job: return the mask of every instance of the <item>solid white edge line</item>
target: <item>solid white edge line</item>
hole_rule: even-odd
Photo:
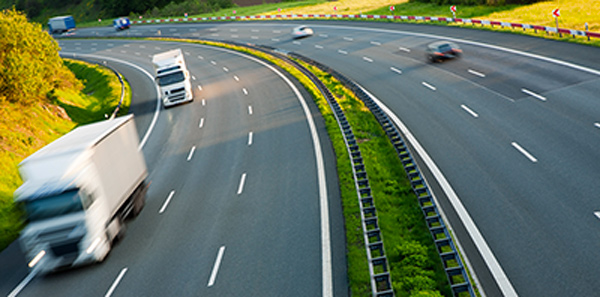
[[[402,74],[402,71],[394,67],[390,67],[390,70],[398,74]]]
[[[231,53],[254,61],[266,67],[275,73],[283,80],[284,80],[293,91],[301,105],[304,111],[311,133],[317,168],[321,225],[322,270],[322,297],[333,297],[333,292],[332,268],[331,251],[331,244],[328,201],[327,185],[325,172],[325,168],[322,149],[314,120],[305,99],[295,85],[283,74],[279,70],[263,61],[249,55],[225,49],[217,49],[222,51]],[[193,45],[199,47],[203,47],[216,48],[203,45]]]
[[[422,85],[428,88],[433,91],[436,91],[436,87],[435,87],[432,85],[426,82],[422,82]]]
[[[248,137],[248,146],[251,146],[253,142],[253,133],[254,132],[250,131]]]
[[[154,113],[153,117],[149,126],[138,147],[138,150],[141,151],[147,142],[153,130],[158,118],[160,111],[160,106],[161,94],[158,86],[154,83],[157,96],[157,102]],[[59,54],[65,54],[73,56],[75,58],[78,56],[83,57],[87,57],[96,59],[100,59],[111,60],[118,63],[121,63],[134,68],[143,73],[150,78],[150,80],[154,81],[154,77],[148,72],[139,66],[126,61],[103,56],[84,54],[62,52]]]
[[[534,92],[523,88],[521,90],[522,92],[538,99],[542,101],[546,101],[547,100],[546,97],[545,97]]]
[[[515,148],[526,157],[531,161],[534,163],[537,163],[538,161],[534,156],[522,147],[517,143],[516,142],[512,142],[511,145]]]
[[[187,160],[189,162],[193,156],[194,152],[195,152],[196,146],[193,146],[190,151],[188,155]]]
[[[172,190],[163,204],[159,211],[159,214],[162,214],[166,209],[169,204],[175,193],[175,190]]]
[[[462,106],[461,104],[461,108],[468,112],[471,115],[476,118],[477,118],[480,116],[472,110],[467,106],[463,104]]]
[[[470,69],[468,69],[468,71],[469,73],[479,77],[484,78],[486,77],[486,75],[480,72]]]
[[[225,246],[221,246],[218,252],[218,254],[213,267],[209,280],[207,287],[211,287],[215,284],[217,274],[221,264],[225,249]]]
[[[404,124],[391,110],[378,99],[359,84],[359,87],[375,101],[379,106],[394,122],[400,129],[422,159],[433,175],[448,198],[472,239],[504,296],[509,297],[518,296],[515,290],[498,261],[460,199],[437,165]],[[465,260],[476,282],[478,281],[468,260],[464,254]],[[450,222],[446,219],[442,209],[442,214],[446,222]],[[436,196],[432,193],[433,199],[437,201]]]
[[[241,175],[240,181],[238,186],[237,195],[240,195],[243,191],[247,175],[245,172]]]
[[[8,294],[7,297],[16,297],[28,284],[37,274],[37,270],[33,269],[15,288],[15,289]]]
[[[128,269],[129,268],[123,268],[111,286],[105,295],[105,297],[110,297],[120,282],[124,276]]]

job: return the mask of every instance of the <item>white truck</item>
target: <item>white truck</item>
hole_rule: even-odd
[[[25,208],[27,225],[21,233],[19,240],[30,267],[37,272],[43,274],[60,269],[95,262],[102,262],[112,248],[112,243],[123,236],[125,229],[124,219],[138,215],[145,203],[147,169],[143,155],[139,148],[139,140],[133,116],[130,115],[79,127],[44,147],[22,161],[19,166],[19,171],[24,183],[14,192],[15,202]]]
[[[177,104],[194,100],[193,99],[192,87],[190,80],[190,75],[185,62],[181,49],[175,49],[166,52],[155,54],[152,59],[155,72],[155,79],[160,89],[162,102],[165,107],[168,107]]]

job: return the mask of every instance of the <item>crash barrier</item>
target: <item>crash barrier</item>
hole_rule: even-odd
[[[81,57],[77,57],[77,54],[69,54],[73,59],[77,59],[91,63],[93,63],[103,67],[107,68],[112,71],[119,80],[119,81],[121,85],[121,93],[119,102],[117,106],[109,118],[113,120],[116,116],[122,105],[125,94],[125,85],[122,77],[120,73],[114,68],[108,65],[107,61],[103,61],[102,63],[95,61],[81,59]],[[61,54],[62,57],[65,54]]]
[[[427,184],[401,135],[398,129],[386,114],[364,90],[351,80],[331,68],[313,60],[291,52],[290,57],[301,60],[315,66],[331,75],[341,82],[355,94],[369,109],[375,116],[397,151],[418,201],[442,262],[454,296],[463,296],[468,293],[472,297],[476,296],[464,265],[448,229],[438,209]],[[362,195],[369,195],[361,199],[361,205],[371,203],[370,188],[364,187]],[[370,237],[370,230],[366,230],[366,237]],[[361,169],[365,167],[358,164]],[[378,230],[378,225],[373,226]],[[379,239],[379,234],[374,237]],[[363,211],[368,211],[368,207]]]
[[[497,26],[518,29],[540,31],[548,33],[563,34],[568,34],[574,36],[580,36],[589,38],[600,38],[600,33],[586,30],[578,30],[554,27],[507,22],[474,19],[420,16],[384,15],[344,14],[287,14],[283,15],[280,14],[276,15],[263,15],[241,16],[201,17],[203,18],[176,18],[162,19],[138,20],[133,23],[140,24],[180,22],[195,22],[218,21],[247,20],[263,20],[286,19],[316,19],[365,20],[394,20],[409,21],[440,22],[453,23],[466,25]]]

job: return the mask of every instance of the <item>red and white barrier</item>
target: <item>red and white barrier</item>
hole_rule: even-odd
[[[590,38],[600,38],[600,33],[594,32],[544,26],[515,23],[495,21],[471,19],[436,17],[410,16],[376,15],[358,15],[336,14],[295,14],[281,15],[276,15],[228,16],[214,17],[192,18],[162,19],[146,20],[135,21],[136,24],[162,23],[167,22],[189,22],[212,21],[237,20],[272,19],[364,19],[388,19],[420,21],[443,22],[451,23],[474,24],[485,26],[499,26],[504,27],[517,28],[543,31],[553,33],[569,34],[575,36],[581,36]]]

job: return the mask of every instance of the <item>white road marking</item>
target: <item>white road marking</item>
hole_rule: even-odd
[[[220,35],[218,33],[214,33],[212,34],[211,35],[211,36],[215,36],[216,37]]]
[[[246,88],[242,88],[243,93],[246,95],[248,95],[248,92]]]
[[[600,123],[598,122],[597,121],[594,125],[595,127],[600,128]]]
[[[197,87],[201,92],[203,90],[201,86],[202,85],[198,85]]]
[[[243,173],[240,180],[237,192],[237,195],[240,195],[243,191],[247,175],[246,173]]]
[[[280,40],[276,38],[272,38],[271,40],[275,42],[279,42]]]
[[[110,297],[113,293],[116,288],[124,276],[128,269],[129,268],[123,268],[111,286],[105,295],[105,297]]]
[[[175,190],[172,190],[168,196],[166,200],[162,206],[159,211],[159,214],[162,214],[166,209],[166,208],[170,202],[173,197],[175,193]]]
[[[192,75],[191,78],[192,76],[192,80],[196,80],[196,77]]]
[[[204,57],[202,56],[198,56],[198,59],[203,60],[204,60]]]
[[[320,45],[315,45],[315,48],[319,49],[323,49],[324,47]]]
[[[190,56],[191,55],[190,52],[185,51],[184,53],[186,56]]]
[[[221,264],[222,259],[224,254],[225,248],[225,246],[221,246],[218,252],[218,254],[212,270],[210,278],[208,283],[208,287],[210,287],[214,285],[219,268]]]
[[[213,65],[214,65],[218,64],[213,60],[212,60],[209,62]]]
[[[124,50],[123,50],[119,51],[124,54],[128,52]],[[81,48],[76,48],[77,50],[81,50]]]
[[[190,151],[188,155],[187,160],[189,162],[191,160],[196,149],[196,146],[193,146]]]
[[[238,29],[230,29],[230,32],[238,32]]]
[[[433,160],[406,126],[386,105],[361,86],[358,86],[372,98],[381,109],[392,119],[415,149],[429,169],[450,201],[478,250],[486,263],[499,287],[505,296],[509,297],[518,296],[506,274],[476,225],[460,199],[444,175]],[[464,259],[467,266],[471,267],[467,257]],[[442,209],[441,211],[444,221],[448,222]],[[460,246],[460,242],[456,241],[459,250],[463,250]],[[439,204],[435,196],[433,196],[434,201]]]
[[[259,32],[261,31],[257,29],[252,29],[251,32],[256,32],[254,33]]]
[[[248,146],[251,146],[253,142],[253,133],[254,132],[250,131],[248,137]]]
[[[399,47],[399,50],[402,51],[407,52],[407,53],[411,52],[411,50],[407,48],[403,47]]]
[[[139,52],[135,52],[135,55],[140,56],[141,54]]]
[[[354,39],[350,37],[344,37],[343,39],[347,41],[353,41]]]
[[[34,270],[28,274],[17,286],[13,291],[8,294],[7,297],[16,297],[28,284],[37,274],[37,270]]]
[[[202,99],[202,106],[205,106],[206,104],[206,100],[204,99]]]
[[[463,109],[473,116],[473,117],[477,118],[480,116],[472,110],[470,108],[463,104],[462,106],[461,104],[461,108]]]
[[[326,34],[319,34],[320,37],[326,38],[329,36]]]
[[[547,100],[546,97],[540,95],[536,93],[529,90],[522,88],[524,89],[521,89],[522,92],[527,94],[542,101],[546,101]]]
[[[432,90],[432,91],[436,91],[436,87],[426,82],[422,82],[422,85]]]
[[[231,35],[231,38],[239,38],[239,35]]]
[[[398,74],[402,74],[402,71],[394,67],[390,67],[390,70]]]
[[[223,67],[223,69],[225,72],[229,72],[229,69],[227,67]]]
[[[469,68],[468,72],[479,77],[484,78],[486,77],[486,75],[480,72],[470,69]]]
[[[258,40],[260,38],[257,36],[251,36],[251,40],[252,39]]]
[[[293,44],[300,45],[301,45],[301,42],[299,41],[293,41]]]
[[[251,105],[249,106],[248,107],[248,111],[249,115],[252,115],[253,114],[253,110]]]
[[[161,50],[161,47],[159,47],[155,46],[154,49],[157,50]]]
[[[371,41],[370,44],[378,46],[381,46],[381,43],[376,41]]]
[[[238,76],[235,75],[233,76],[234,80],[235,80],[239,82],[240,80]]]
[[[374,60],[368,57],[364,57],[363,55],[363,60],[368,62],[370,63],[374,62],[372,61]]]
[[[531,154],[517,143],[516,142],[512,142],[511,145],[524,155],[531,161],[534,163],[536,163],[538,160]]]
[[[594,214],[599,220],[600,218],[600,211],[595,211]]]
[[[75,45],[81,45],[81,43],[80,42],[76,42]],[[125,47],[128,47],[128,45],[125,45]]]
[[[338,53],[345,55],[349,54],[347,53],[349,52],[340,49],[339,51],[338,49]]]
[[[199,128],[203,128],[204,124],[204,118],[201,118],[199,124]]]
[[[273,33],[281,33],[281,31],[279,30],[273,30]]]

